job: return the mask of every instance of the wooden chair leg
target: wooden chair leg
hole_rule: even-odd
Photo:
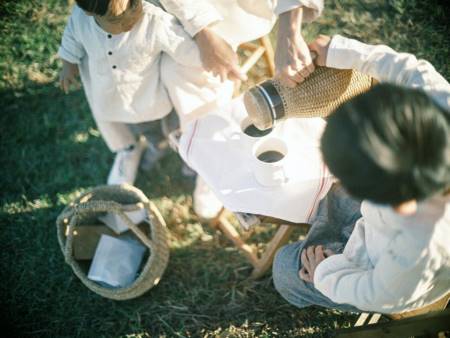
[[[258,264],[258,258],[252,247],[244,242],[235,228],[232,224],[230,224],[226,218],[222,217],[218,225],[218,227],[226,237],[230,239],[238,249],[240,249],[254,267]]]
[[[236,247],[243,252],[243,253],[247,258],[253,266],[258,263],[258,258],[256,254],[252,248],[247,244],[242,239],[240,235],[233,225],[229,223],[225,216],[225,210],[226,209],[222,208],[218,215],[208,224],[213,228],[220,230],[227,238],[231,240]]]
[[[450,309],[428,313],[423,315],[380,323],[373,323],[369,325],[365,325],[356,327],[337,330],[334,336],[341,338],[358,338],[362,337],[369,338],[392,338],[418,336],[435,336],[441,332],[448,331],[450,328]]]
[[[239,44],[239,49],[244,49],[248,50],[253,51],[257,49],[258,49],[259,46],[257,44],[250,42],[245,42],[240,45]]]
[[[217,228],[222,218],[225,213],[226,209],[223,207],[222,207],[218,214],[209,222],[209,226],[213,228]]]
[[[258,43],[249,42],[241,44],[239,47],[240,49],[247,50],[251,51],[251,55],[247,58],[240,68],[242,73],[247,74],[250,70],[258,61],[263,56],[268,68],[269,76],[272,77],[275,75],[274,52],[272,45],[268,36],[263,37],[258,39]],[[240,92],[240,82],[236,82],[234,88],[233,97],[239,96]]]
[[[276,232],[269,242],[268,242],[264,251],[259,257],[256,251],[251,246],[247,244],[243,238],[233,225],[227,220],[224,207],[218,214],[209,224],[212,228],[220,230],[227,238],[231,240],[236,247],[244,254],[253,267],[253,269],[250,278],[257,279],[263,276],[270,268],[277,250],[282,246],[288,242],[290,236],[295,228],[293,225],[298,226],[304,226],[309,227],[309,224],[292,223],[292,225],[278,223],[280,220],[268,217],[263,217],[260,219],[274,220],[275,224],[280,224]]]
[[[240,68],[241,72],[246,74],[257,62],[266,51],[264,46],[260,46],[251,54]]]
[[[268,35],[264,36],[265,37],[260,38],[260,41],[265,50],[264,56],[268,66],[270,75],[272,78],[275,74],[274,51]]]
[[[276,251],[283,245],[287,243],[291,234],[294,229],[292,226],[285,225],[281,225],[278,229],[276,233],[273,237],[268,244],[266,249],[259,260],[254,264],[254,268],[250,278],[256,279],[262,277],[267,271],[271,267]]]
[[[368,325],[369,324],[370,325],[378,323],[378,322],[380,319],[382,315],[379,313],[374,313],[369,321]]]
[[[370,315],[370,313],[361,313],[358,317],[358,318],[354,326],[355,327],[363,326],[366,322]]]

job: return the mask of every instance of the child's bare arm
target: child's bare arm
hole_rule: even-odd
[[[246,75],[240,72],[238,57],[236,53],[226,41],[207,27],[195,35],[195,40],[199,48],[203,65],[206,70],[210,71],[215,75],[219,75],[222,81],[226,80],[227,78],[231,80],[240,80],[244,81],[247,80]]]
[[[81,63],[86,54],[83,43],[82,43],[79,32],[81,17],[86,15],[79,7],[74,6],[64,31],[58,53],[59,58],[62,60],[62,68],[59,75],[60,88],[66,93],[68,93],[71,84],[78,84],[77,77],[79,73],[78,65]]]
[[[237,54],[227,42],[209,28],[211,25],[223,20],[222,16],[210,1],[201,0],[160,0],[166,10],[178,18],[186,31],[190,36],[194,38],[199,48],[202,62],[205,69],[212,72],[215,75],[219,75],[222,80],[228,79],[235,80],[246,80],[246,76],[240,72]]]
[[[276,72],[275,76],[283,85],[290,87],[294,87],[305,80],[314,70],[314,65],[307,45],[301,33],[302,20],[303,16],[303,7],[299,7],[283,13],[279,17],[279,21],[277,41],[277,48],[275,54],[275,64]]]
[[[62,64],[63,62],[62,69],[59,75],[60,88],[67,94],[70,88],[71,83],[72,84],[78,84],[77,77],[79,73],[77,64],[74,64],[62,59]]]

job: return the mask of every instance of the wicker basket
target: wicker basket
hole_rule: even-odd
[[[100,186],[85,193],[65,208],[56,220],[58,240],[66,261],[72,268],[77,277],[91,290],[104,297],[116,300],[125,300],[140,296],[159,282],[167,265],[169,258],[169,251],[167,241],[167,230],[164,220],[156,208],[139,189],[129,185],[122,185],[118,186]],[[99,224],[98,216],[107,212],[118,214],[126,223],[131,231],[148,249],[147,259],[142,265],[139,275],[130,286],[122,288],[109,288],[96,283],[87,278],[89,265],[74,258],[73,244],[74,236],[79,228],[88,225]],[[143,224],[145,231],[130,220],[124,212],[135,211],[142,208],[146,208],[149,219]]]

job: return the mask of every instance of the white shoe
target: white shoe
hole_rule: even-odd
[[[123,183],[127,183],[133,185],[136,178],[139,165],[143,152],[146,147],[146,139],[141,137],[137,143],[129,148],[122,150],[118,151],[115,158],[114,162],[109,174],[107,182],[108,185],[118,185]]]
[[[223,206],[221,202],[203,180],[198,175],[197,177],[195,189],[193,195],[193,208],[195,212],[200,218],[207,219],[211,219],[215,217],[219,213]]]

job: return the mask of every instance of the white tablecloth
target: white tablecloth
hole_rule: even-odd
[[[288,147],[288,153],[285,159],[285,171],[289,177],[288,181],[281,186],[271,187],[266,187],[259,184],[254,177],[252,170],[252,145],[260,138],[252,138],[244,134],[241,130],[241,123],[247,116],[243,102],[242,96],[236,98],[227,106],[216,110],[190,124],[185,128],[180,140],[179,151],[182,157],[206,182],[222,202],[227,209],[236,212],[243,212],[270,216],[294,222],[308,222],[314,214],[321,199],[326,195],[332,184],[333,178],[322,161],[319,146],[319,140],[325,126],[325,122],[322,118],[292,119],[279,123],[268,136],[273,136],[283,139]]]

